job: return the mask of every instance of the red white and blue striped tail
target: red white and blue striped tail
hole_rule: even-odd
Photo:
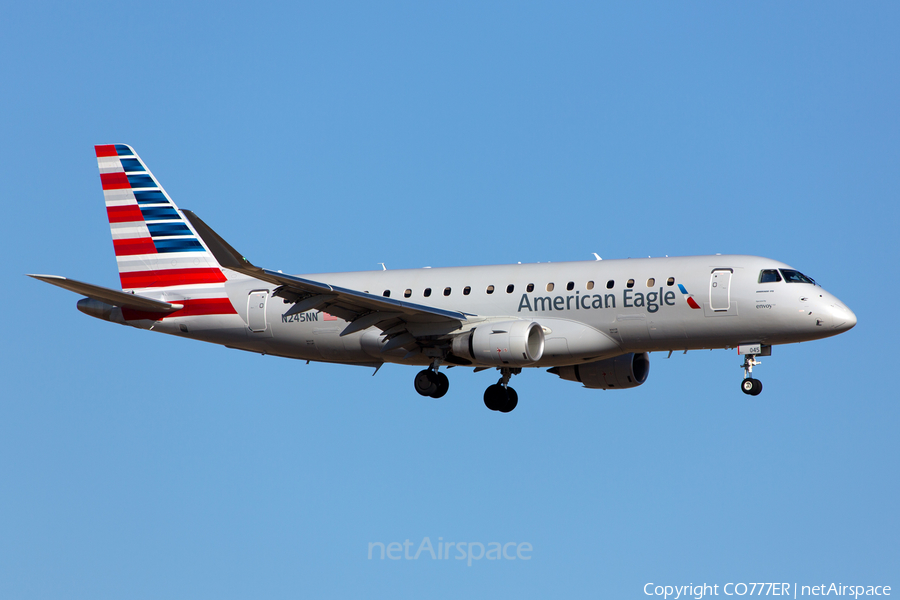
[[[157,180],[130,146],[123,144],[95,146],[102,185],[122,287],[126,291],[175,291],[183,286],[221,288],[226,278],[217,262]]]

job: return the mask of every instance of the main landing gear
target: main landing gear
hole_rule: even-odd
[[[762,390],[762,383],[760,380],[752,378],[752,368],[757,365],[761,364],[761,362],[756,360],[756,355],[750,354],[746,354],[744,362],[741,366],[745,371],[744,378],[741,383],[741,390],[746,394],[754,396],[759,395]]]
[[[449,379],[445,374],[438,372],[437,366],[433,366],[421,371],[415,376],[414,385],[417,392],[423,396],[429,396],[433,398],[439,398],[445,395],[449,388]]]
[[[511,376],[521,372],[521,368],[499,368],[501,376],[497,384],[489,386],[484,393],[484,405],[492,411],[507,413],[516,408],[518,401],[518,396],[515,390],[508,385]],[[415,376],[414,385],[416,392],[425,397],[440,398],[446,394],[449,388],[449,380],[446,375],[438,371],[439,363],[435,362],[427,369],[421,371]]]
[[[515,390],[508,386],[509,380],[513,374],[517,374],[522,371],[518,368],[514,369],[510,368],[500,368],[501,373],[501,377],[497,384],[492,385],[487,388],[484,394],[484,404],[488,409],[505,413],[511,412],[517,406],[518,400],[518,396]]]

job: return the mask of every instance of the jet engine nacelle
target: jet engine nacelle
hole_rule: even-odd
[[[650,365],[648,353],[629,353],[612,358],[583,364],[553,368],[548,371],[555,374],[565,380],[581,382],[585,387],[595,389],[617,389],[637,387],[645,382],[649,374]]]
[[[475,364],[497,366],[524,366],[532,364],[540,360],[544,349],[544,335],[542,327],[534,321],[505,321],[480,325],[468,332],[455,336],[452,341],[452,353]]]

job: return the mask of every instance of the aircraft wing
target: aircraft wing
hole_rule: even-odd
[[[410,335],[406,326],[413,323],[425,325],[430,324],[449,326],[448,331],[456,328],[471,315],[380,296],[281,273],[255,266],[246,259],[194,213],[187,210],[182,211],[221,266],[254,278],[279,286],[273,294],[295,304],[285,314],[294,314],[316,309],[324,310],[351,323],[341,332],[342,336],[375,326],[394,337],[385,345],[385,350],[411,344],[415,336]]]
[[[28,274],[28,276],[62,288],[114,306],[149,312],[168,313],[182,309],[183,305],[156,300],[137,295],[78,281],[60,276]]]

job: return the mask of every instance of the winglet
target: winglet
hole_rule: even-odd
[[[257,268],[245,258],[209,226],[192,211],[182,209],[182,212],[200,236],[221,267],[228,268],[233,270],[242,271],[249,268]]]
[[[248,276],[277,285],[284,285],[277,274],[254,265],[235,249],[193,212],[188,210],[181,210],[218,263],[220,267],[229,269]]]

